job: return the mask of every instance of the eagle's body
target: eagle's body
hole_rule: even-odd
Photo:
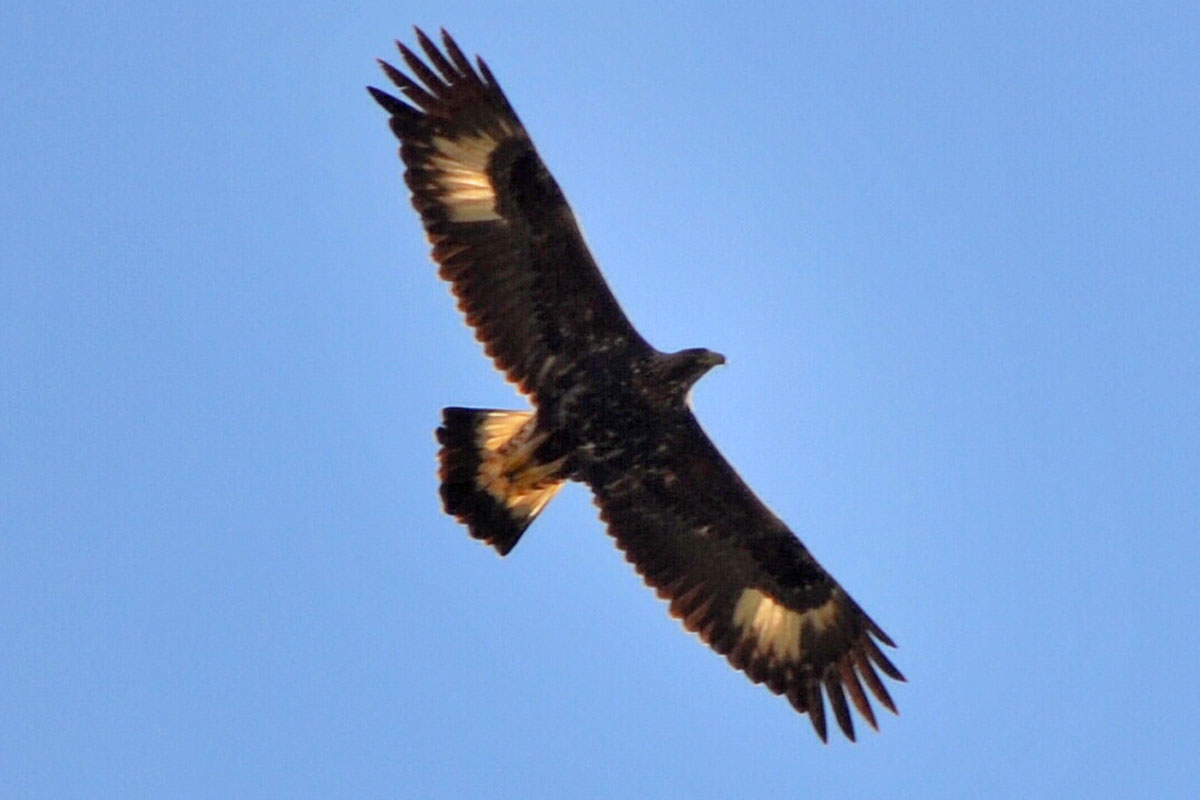
[[[620,549],[687,627],[752,679],[787,697],[825,739],[824,692],[844,733],[854,738],[845,693],[873,727],[876,721],[862,683],[888,708],[895,709],[874,668],[904,680],[872,640],[893,643],[740,479],[703,432],[686,402],[693,383],[725,358],[703,348],[663,354],[645,341],[622,313],[585,245],[569,206],[483,60],[474,67],[444,32],[445,55],[419,29],[416,33],[432,69],[401,44],[401,54],[420,84],[387,64],[382,66],[413,106],[372,87],[372,95],[390,113],[409,185],[438,263],[488,354],[534,405],[534,411],[496,411],[447,408],[439,432],[443,505],[503,556],[567,479],[588,484]]]

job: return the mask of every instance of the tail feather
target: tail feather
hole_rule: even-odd
[[[440,491],[445,511],[467,525],[471,536],[492,545],[503,557],[514,547],[522,534],[562,486],[564,479],[560,472],[564,459],[542,464],[536,460],[536,450],[545,437],[537,433],[534,412],[468,409],[451,407],[443,410],[443,425],[437,429],[437,438],[442,446],[439,453],[441,486]]]

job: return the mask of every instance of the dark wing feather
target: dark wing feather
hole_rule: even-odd
[[[429,64],[398,42],[403,61],[420,82],[381,61],[382,68],[409,103],[372,87],[370,93],[391,115],[391,127],[398,139],[413,203],[425,226],[441,276],[450,282],[463,312],[499,368],[526,394],[546,394],[568,370],[577,369],[583,355],[600,350],[623,349],[630,353],[650,350],[621,311],[588,250],[562,192],[542,162],[526,132],[485,63],[478,59],[478,72],[443,30],[444,55],[418,28],[418,40]]]
[[[904,677],[880,651],[873,638],[894,647],[889,638],[818,563],[794,534],[755,497],[688,413],[684,422],[669,429],[666,445],[636,462],[633,468],[605,474],[601,468],[588,477],[603,517],[627,558],[660,596],[670,601],[670,613],[756,683],[765,683],[774,693],[786,695],[798,712],[807,712],[820,738],[826,738],[823,692],[842,731],[853,740],[854,732],[845,694],[872,728],[877,725],[863,683],[887,709],[896,709],[875,668],[900,681]]]

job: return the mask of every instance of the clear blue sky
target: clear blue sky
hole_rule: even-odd
[[[1200,766],[1197,613],[1200,609],[1200,13],[1194,3],[1022,4],[682,4],[332,3],[86,4],[8,1],[0,15],[0,797],[1191,797]],[[489,61],[575,207],[597,256],[629,315],[658,347],[708,346],[730,357],[696,389],[696,413],[726,456],[900,645],[894,659],[909,677],[879,733],[821,746],[803,718],[685,634],[617,553],[580,486],[559,497],[504,561],[439,512],[432,431],[444,404],[518,408],[520,402],[481,356],[429,262],[383,116],[363,89],[412,23],[446,28]]]

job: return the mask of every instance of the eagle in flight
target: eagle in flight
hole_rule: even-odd
[[[701,347],[664,354],[646,342],[623,313],[589,252],[568,203],[487,65],[478,57],[473,64],[444,30],[441,50],[418,28],[415,34],[427,61],[399,42],[397,46],[413,78],[384,61],[379,64],[408,102],[371,86],[369,92],[388,113],[405,169],[404,176],[432,247],[432,256],[489,357],[533,404],[533,410],[516,411],[445,408],[439,429],[440,493],[446,511],[467,526],[471,535],[506,555],[567,479],[580,481],[592,489],[602,519],[630,563],[682,623],[756,683],[763,683],[809,717],[820,739],[826,740],[826,699],[841,730],[853,741],[854,727],[846,696],[869,725],[878,726],[865,688],[895,714],[895,706],[876,669],[896,680],[905,680],[876,643],[895,644],[815,559],[786,525],[756,497],[705,434],[688,405],[689,389],[724,356]]]

